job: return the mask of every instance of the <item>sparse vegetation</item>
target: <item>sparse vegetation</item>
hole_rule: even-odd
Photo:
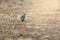
[[[49,10],[49,12],[44,9],[44,10],[39,10],[40,9],[40,6],[38,10],[37,9],[35,9],[36,7],[32,9],[30,9],[27,4],[27,6],[25,5],[25,7],[27,7],[27,9],[25,8],[23,9],[21,5],[20,6],[15,6],[15,7],[13,6],[13,7],[5,7],[2,5],[2,7],[0,7],[0,40],[60,40],[60,14],[57,14],[58,13],[58,11],[56,11],[54,12],[53,10],[52,11]],[[19,19],[17,18],[20,12],[24,11],[25,12],[27,13],[26,20],[24,22],[19,21]],[[15,2],[14,0],[10,0]],[[25,2],[27,2],[27,0]],[[43,8],[42,8],[43,9]],[[45,11],[44,10],[45,10]],[[40,12],[41,11],[41,12]]]

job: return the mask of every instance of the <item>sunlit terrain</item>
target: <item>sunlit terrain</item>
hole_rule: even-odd
[[[60,13],[59,15],[60,11],[59,6],[60,5],[58,0],[10,0],[12,1],[6,0],[0,0],[1,4],[0,2],[0,40],[60,40]],[[25,21],[23,22],[22,23],[18,17],[18,14],[19,16],[21,12],[25,12],[27,14],[26,17]]]

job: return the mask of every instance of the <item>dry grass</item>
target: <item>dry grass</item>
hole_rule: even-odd
[[[25,9],[23,9],[22,7],[0,7],[0,40],[60,40],[60,14],[59,13],[60,13],[60,11],[56,11],[58,9],[57,4],[55,5],[57,9],[55,9],[53,8],[55,6],[51,7],[51,10],[50,7],[47,5],[48,6],[48,9],[47,8],[45,9],[45,8],[43,8],[44,7],[44,5],[37,5],[37,4],[39,4],[40,2],[38,1],[38,3],[37,2],[36,0],[34,2],[33,4],[36,4],[36,5],[33,6],[34,8],[33,9],[29,10],[29,8],[25,10]],[[22,11],[25,11],[27,13],[26,20],[24,22],[22,22],[18,18],[18,16]],[[42,1],[41,4],[43,3],[44,4],[45,1],[44,2],[41,0]],[[40,6],[43,6],[42,8]],[[36,5],[38,6],[37,8]],[[54,5],[52,4],[52,5]],[[36,3],[37,3],[37,4]],[[46,5],[46,4],[45,5]],[[35,7],[34,6],[35,6]],[[41,8],[41,9],[40,8]],[[52,8],[53,8],[53,9]]]
[[[59,15],[58,14],[56,15],[56,14],[44,14],[43,16],[42,14],[37,14],[35,12],[31,11],[28,14],[26,18],[25,22],[20,22],[19,19],[17,18],[19,13],[18,11],[16,13],[14,12],[15,11],[15,9],[12,10],[12,9],[9,8],[8,9],[1,9],[1,13],[0,13],[0,40],[3,40],[4,39],[4,40],[60,40],[60,25],[59,24],[60,24],[60,19],[59,19]],[[11,13],[10,13],[10,10],[11,10]],[[7,13],[5,13],[7,11]],[[6,10],[6,11],[3,10]],[[18,9],[19,10],[19,9]],[[29,14],[30,13],[30,14]]]

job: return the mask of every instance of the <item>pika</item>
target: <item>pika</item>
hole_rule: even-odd
[[[24,22],[26,17],[26,13],[24,12],[23,12],[19,14],[19,19],[22,21],[20,22]]]

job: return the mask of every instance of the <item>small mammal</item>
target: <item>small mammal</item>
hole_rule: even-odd
[[[26,13],[22,12],[20,15],[20,19],[22,23],[23,22],[25,21]]]

